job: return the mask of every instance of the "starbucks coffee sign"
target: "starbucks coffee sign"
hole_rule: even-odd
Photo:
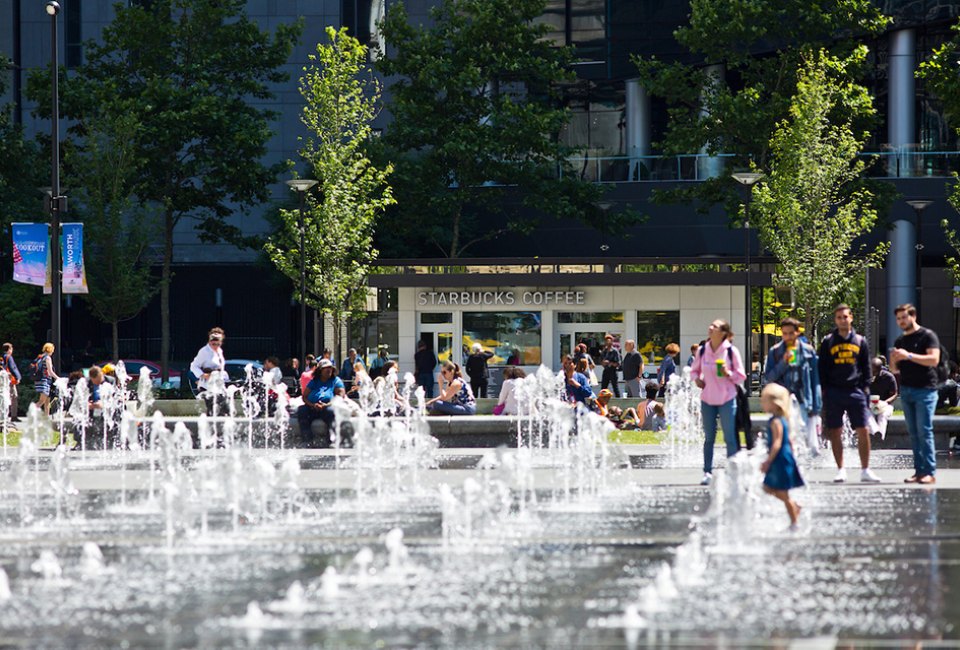
[[[505,307],[522,306],[581,306],[585,304],[585,291],[563,290],[527,291],[509,290],[487,290],[485,291],[423,291],[418,293],[417,305],[421,307],[430,306],[501,306]]]

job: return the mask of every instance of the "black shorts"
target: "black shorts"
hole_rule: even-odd
[[[859,389],[836,389],[832,388],[823,390],[824,424],[829,429],[837,429],[843,427],[843,415],[845,411],[849,417],[851,425],[854,429],[866,427],[869,420],[868,401],[864,392]]]

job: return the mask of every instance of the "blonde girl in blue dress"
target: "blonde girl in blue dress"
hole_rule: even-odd
[[[763,486],[764,490],[784,503],[791,522],[791,529],[796,527],[801,508],[797,503],[790,498],[789,490],[804,485],[790,442],[789,429],[790,392],[780,384],[770,383],[763,390],[761,396],[761,406],[763,411],[772,415],[767,427],[766,438],[770,454],[761,466],[761,470],[765,475]]]

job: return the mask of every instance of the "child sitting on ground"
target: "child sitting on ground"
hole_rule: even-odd
[[[763,485],[764,491],[780,500],[784,503],[791,522],[791,530],[796,530],[799,515],[802,507],[790,498],[789,490],[804,485],[790,442],[789,429],[790,392],[780,384],[770,383],[763,390],[761,396],[761,406],[763,411],[772,415],[767,426],[767,443],[769,450],[769,455],[760,468],[765,475]]]
[[[636,428],[637,414],[633,408],[628,408],[624,410],[614,405],[609,405],[609,401],[613,397],[613,393],[608,389],[602,389],[596,399],[596,410],[598,414],[608,419],[615,424],[621,429],[626,428]]]

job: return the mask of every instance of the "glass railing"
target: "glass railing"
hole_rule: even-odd
[[[600,183],[701,181],[731,173],[735,170],[734,154],[690,154],[670,156],[640,156],[572,157],[567,159],[573,173],[583,180]],[[866,174],[872,178],[906,178],[921,177],[944,178],[960,172],[960,151],[893,151],[865,152],[859,155],[868,163]]]
[[[582,179],[590,182],[607,183],[659,181],[700,181],[725,174],[734,162],[734,154],[707,155],[703,153],[671,156],[624,156],[602,157],[572,157],[567,159],[572,168],[572,172]]]

